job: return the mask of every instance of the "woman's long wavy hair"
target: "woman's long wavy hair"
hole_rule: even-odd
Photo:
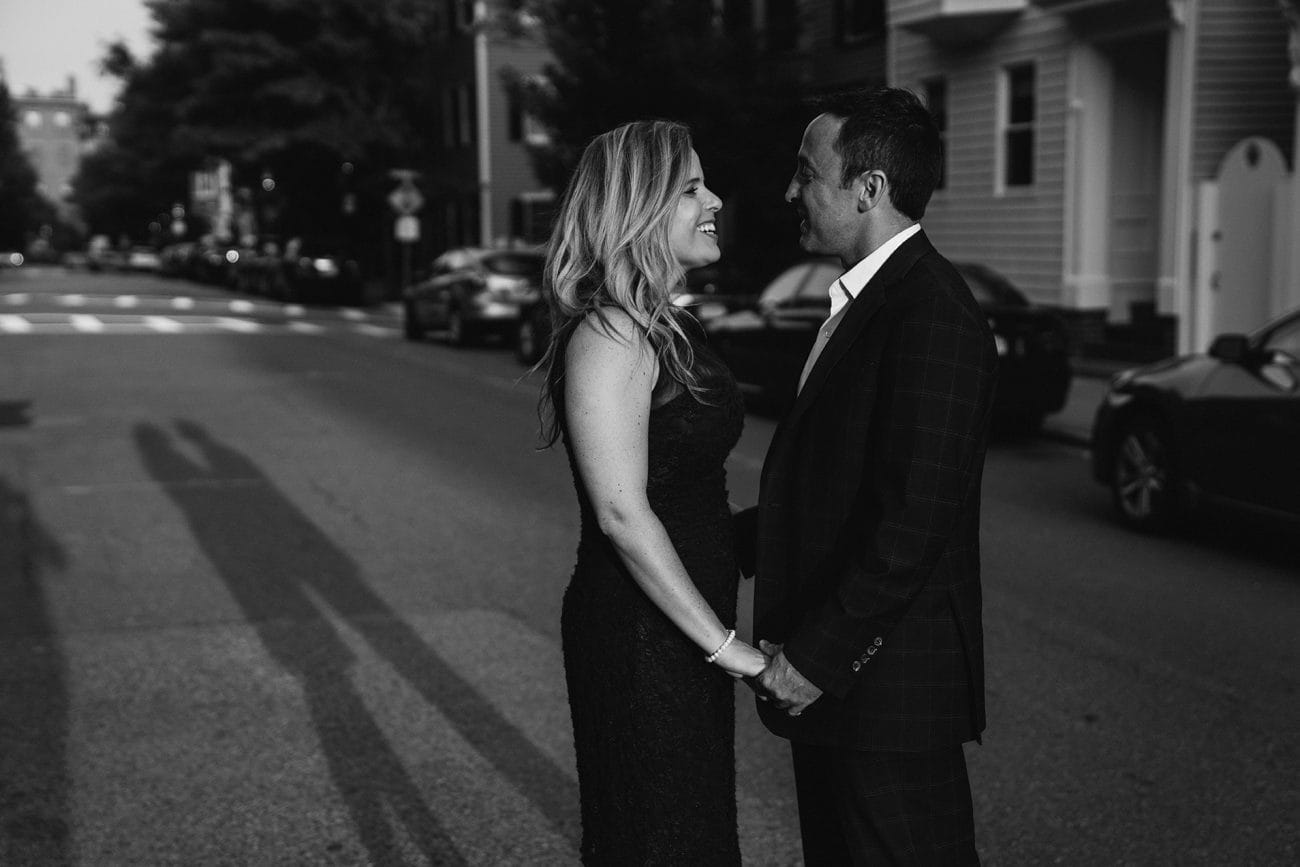
[[[676,121],[653,120],[627,123],[597,137],[586,147],[561,201],[549,243],[542,291],[550,309],[553,337],[538,367],[546,369],[546,384],[541,396],[540,410],[546,444],[553,445],[562,435],[565,353],[571,334],[590,315],[612,336],[607,312],[614,309],[624,311],[654,350],[660,369],[702,402],[708,402],[707,390],[693,371],[695,356],[683,327],[679,311],[671,302],[671,291],[684,283],[686,272],[670,250],[669,223],[690,178],[692,145],[689,129]]]

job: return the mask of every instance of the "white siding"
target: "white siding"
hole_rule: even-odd
[[[897,27],[891,29],[890,83],[923,93],[922,80],[942,74],[948,81],[947,187],[934,196],[922,224],[938,248],[951,259],[979,261],[999,271],[1038,302],[1060,302],[1063,252],[1068,32],[1059,18],[1029,9],[1008,29],[986,43],[957,49],[943,48],[925,37]],[[999,75],[1006,65],[1033,61],[1036,67],[1035,182],[1032,187],[1011,189],[999,196],[996,192]],[[901,7],[917,5],[917,0],[891,0],[891,16]]]
[[[1254,134],[1270,138],[1290,157],[1296,101],[1288,83],[1287,28],[1276,0],[1202,0],[1194,102],[1192,181],[1214,178],[1223,156],[1241,139]]]

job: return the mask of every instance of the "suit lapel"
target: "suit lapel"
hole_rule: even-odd
[[[905,242],[890,257],[851,303],[813,367],[782,427],[789,429],[794,427],[800,417],[815,400],[830,372],[862,332],[874,314],[884,304],[889,289],[901,279],[922,256],[933,249],[922,230]]]

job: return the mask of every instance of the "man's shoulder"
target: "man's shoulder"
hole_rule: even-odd
[[[896,309],[908,316],[914,316],[926,313],[931,316],[940,315],[963,321],[985,321],[983,314],[960,273],[952,263],[932,248],[916,259],[901,278],[891,300]]]

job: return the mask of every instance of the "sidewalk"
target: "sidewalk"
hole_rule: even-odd
[[[1094,359],[1074,358],[1072,362],[1074,373],[1066,405],[1061,411],[1046,418],[1042,428],[1042,436],[1086,448],[1089,446],[1094,415],[1108,389],[1109,380],[1118,371],[1138,365],[1134,363]]]

